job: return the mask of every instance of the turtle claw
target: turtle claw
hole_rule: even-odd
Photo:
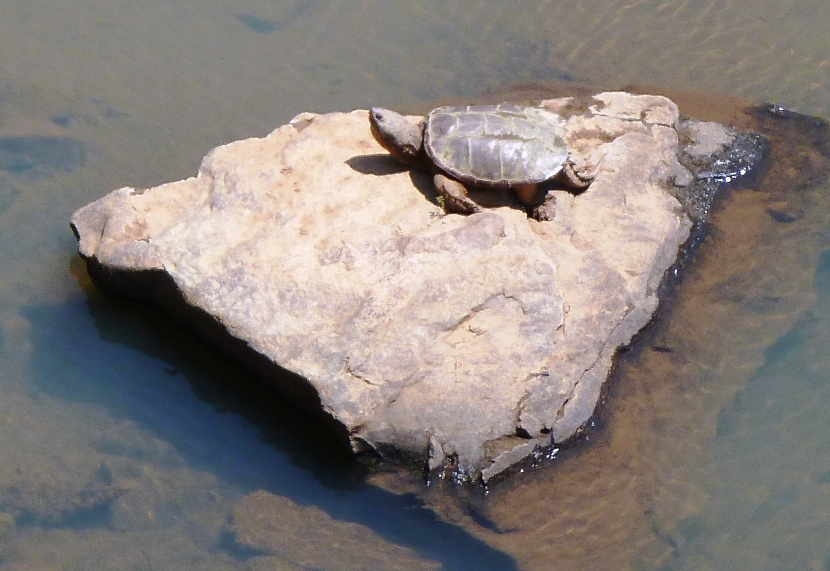
[[[604,161],[606,155],[603,155],[591,171],[581,174],[576,171],[573,164],[569,158],[563,163],[561,172],[563,180],[571,187],[580,190],[587,188],[592,183]]]
[[[461,183],[442,174],[436,174],[433,179],[436,192],[441,201],[445,211],[463,214],[471,214],[482,211],[481,207],[469,198],[466,187]]]
[[[532,212],[531,217],[536,220],[542,222],[554,220],[556,207],[555,200],[549,199],[542,204],[534,208]]]

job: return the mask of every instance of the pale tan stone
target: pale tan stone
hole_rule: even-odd
[[[452,460],[461,476],[489,478],[541,447],[569,439],[591,416],[615,354],[650,320],[658,304],[657,287],[692,227],[668,188],[692,177],[678,162],[677,107],[664,97],[597,94],[602,107],[567,117],[576,166],[601,165],[594,183],[580,195],[557,189],[554,220],[539,223],[514,206],[493,207],[472,216],[444,215],[432,198],[431,176],[398,166],[370,136],[366,111],[320,115],[306,113],[262,139],[248,139],[214,149],[204,160],[197,177],[142,191],[121,189],[76,212],[72,220],[82,254],[101,274],[130,285],[140,270],[152,270],[171,279],[184,301],[204,311],[232,335],[270,361],[304,378],[319,398],[319,406],[346,429],[355,449],[369,447],[427,459],[432,468]],[[143,292],[163,306],[171,305],[168,289]],[[549,108],[563,108],[567,100],[546,102]],[[279,390],[282,379],[267,379]]]

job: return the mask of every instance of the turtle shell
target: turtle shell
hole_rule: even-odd
[[[559,115],[537,107],[519,106],[511,104],[446,107],[437,108],[428,115],[424,136],[425,149],[437,167],[462,183],[476,186],[507,187],[543,182],[552,178],[560,171],[569,154],[563,136],[565,132],[564,121]]]

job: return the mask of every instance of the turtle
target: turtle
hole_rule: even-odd
[[[525,206],[539,205],[539,186],[555,178],[574,189],[585,189],[592,183],[599,165],[588,175],[579,174],[575,171],[565,140],[565,121],[561,116],[539,107],[503,103],[495,105],[437,107],[416,124],[401,114],[377,106],[369,111],[370,128],[374,137],[398,162],[411,167],[434,172],[434,184],[440,201],[448,212],[469,214],[481,211],[481,206],[469,198],[466,188],[497,189],[511,189]],[[551,218],[551,213],[545,203],[533,210],[533,217],[542,220]]]

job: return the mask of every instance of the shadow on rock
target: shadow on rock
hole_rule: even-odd
[[[359,173],[371,175],[382,176],[403,172],[409,169],[409,167],[404,166],[389,155],[390,154],[382,154],[358,155],[347,160],[346,163],[354,170]]]

